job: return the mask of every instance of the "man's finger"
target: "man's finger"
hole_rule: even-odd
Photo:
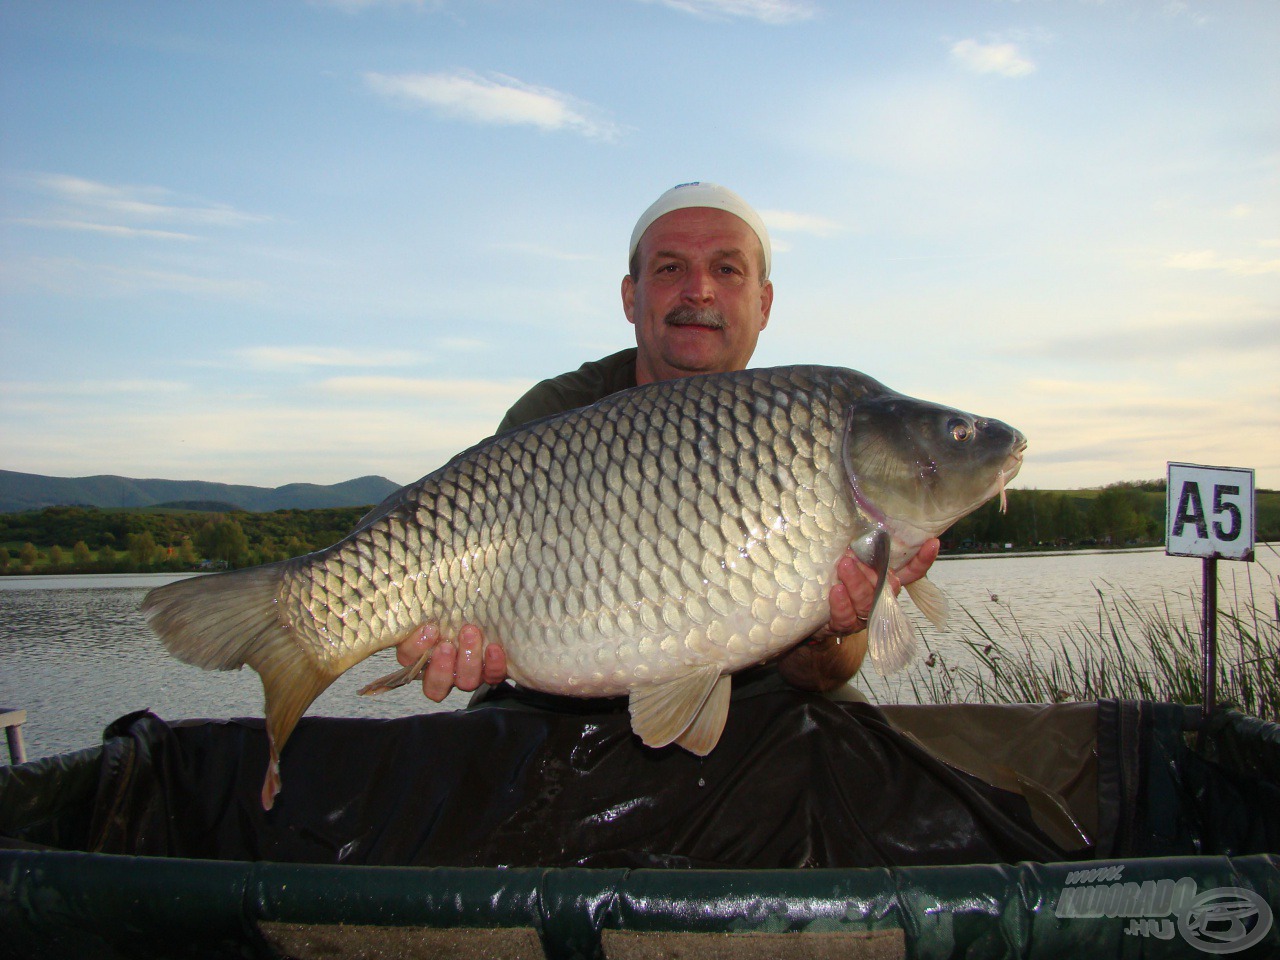
[[[481,652],[482,638],[480,630],[472,625],[465,625],[460,632],[458,639],[458,649],[454,672],[454,686],[461,691],[473,691],[481,684],[482,656]]]
[[[830,617],[827,629],[834,635],[841,635],[848,632],[852,632],[856,627],[859,619],[855,604],[846,586],[841,582],[837,582],[832,588],[830,595]]]
[[[484,650],[483,655],[482,676],[485,683],[492,686],[503,682],[507,677],[507,663],[505,653],[500,644],[490,643]]]
[[[396,647],[396,654],[398,662],[403,666],[410,666],[414,664],[430,649],[439,641],[439,631],[435,624],[426,624],[413,633]]]
[[[435,648],[432,658],[424,672],[423,681],[423,692],[426,697],[438,703],[446,698],[454,686],[454,676],[457,654],[454,644],[448,641],[441,641]]]
[[[902,584],[909,584],[924,577],[940,552],[940,542],[936,537],[924,542],[916,554],[897,571],[897,577]]]

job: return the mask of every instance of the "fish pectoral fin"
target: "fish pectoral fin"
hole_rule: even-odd
[[[708,664],[674,680],[638,687],[632,690],[628,701],[632,728],[646,746],[657,748],[666,746],[679,740],[696,721],[712,694],[720,677],[720,668],[713,664]],[[721,710],[727,711],[727,698]],[[717,728],[714,739],[720,735]]]
[[[905,588],[915,605],[935,627],[941,630],[946,628],[949,615],[949,605],[945,593],[936,585],[924,577],[911,583],[906,584]]]
[[[906,666],[915,655],[917,644],[915,632],[892,591],[887,586],[879,592],[868,621],[868,650],[872,663],[880,674],[884,675],[895,672]]]
[[[698,756],[706,756],[714,749],[722,733],[727,719],[732,685],[731,678],[727,675],[721,675],[715,684],[693,722],[675,741],[680,746]]]

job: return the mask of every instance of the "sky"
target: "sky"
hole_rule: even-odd
[[[332,483],[371,473],[409,484],[492,431],[509,405],[534,383],[635,343],[618,296],[632,225],[659,193],[680,182],[705,179],[732,187],[760,210],[773,236],[775,302],[753,364],[824,363],[860,369],[899,391],[1013,423],[1031,442],[1017,487],[1059,489],[1165,477],[1167,461],[1254,468],[1258,487],[1280,488],[1280,3],[1233,0],[1048,0],[890,3],[825,0],[286,0],[206,3],[0,0],[0,469],[72,477],[108,474],[249,484]]]

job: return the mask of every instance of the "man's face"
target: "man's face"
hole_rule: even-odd
[[[773,296],[772,282],[761,282],[762,254],[759,238],[743,220],[725,211],[707,208],[687,208],[668,213],[651,224],[638,243],[638,277],[625,276],[621,285],[625,317],[635,325],[638,349],[637,380],[639,384],[697,374],[743,370],[751,358],[760,332],[767,324]]]

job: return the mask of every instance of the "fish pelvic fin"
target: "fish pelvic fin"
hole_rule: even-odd
[[[301,648],[289,623],[278,612],[278,597],[282,578],[292,560],[209,576],[186,579],[149,591],[140,608],[152,629],[175,658],[206,669],[233,670],[249,664],[261,677],[265,694],[265,712],[270,758],[262,795],[263,809],[270,809],[280,788],[279,755],[302,714],[338,674],[324,669]]]
[[[905,588],[915,605],[938,630],[946,629],[949,615],[949,604],[946,596],[938,586],[924,577],[911,583],[906,584]]]
[[[883,675],[895,672],[911,661],[915,654],[917,642],[913,628],[888,583],[890,552],[890,542],[888,534],[882,530],[877,533],[873,543],[872,565],[877,575],[874,601],[868,620],[868,654],[877,671]]]
[[[362,687],[357,693],[362,696],[380,695],[419,679],[424,673],[436,650],[435,646],[431,647],[421,654],[416,662],[378,678]],[[410,631],[405,637],[411,636],[414,631]]]
[[[683,676],[669,681],[637,687],[630,693],[629,708],[632,729],[647,747],[659,748],[676,742],[698,755],[707,755],[718,741],[728,709],[728,677],[721,677],[720,668],[713,663],[693,669]],[[717,686],[721,680],[727,681],[717,693]],[[706,718],[700,717],[705,708],[708,714]],[[682,741],[687,735],[688,745]]]

